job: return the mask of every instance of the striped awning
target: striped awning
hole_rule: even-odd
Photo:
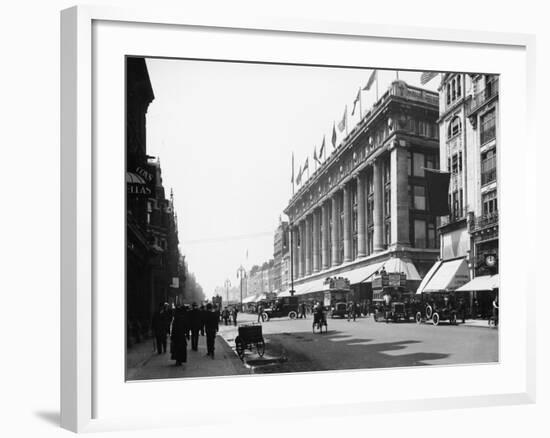
[[[424,278],[417,290],[417,294],[423,293],[453,291],[465,284],[469,281],[469,273],[467,263],[464,257],[445,261],[437,261]]]
[[[467,283],[455,290],[457,291],[491,291],[495,289],[499,288],[499,278],[498,274],[493,276],[487,275],[476,277]]]
[[[131,172],[126,172],[126,183],[137,184],[141,184],[146,185],[146,181],[139,175],[135,173]]]

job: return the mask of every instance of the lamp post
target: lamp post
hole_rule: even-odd
[[[242,313],[243,309],[243,279],[246,278],[246,272],[245,268],[241,265],[238,269],[237,272],[237,276],[240,280],[240,310]]]
[[[226,294],[227,306],[229,303],[229,287],[231,287],[231,283],[229,279],[226,279],[224,284],[226,288]]]

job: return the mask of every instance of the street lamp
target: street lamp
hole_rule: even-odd
[[[224,284],[226,288],[226,296],[227,304],[229,304],[229,287],[231,287],[231,283],[229,279],[226,279]]]
[[[242,313],[243,309],[243,279],[246,278],[246,272],[245,268],[241,265],[238,269],[237,272],[237,276],[240,280],[240,310]]]

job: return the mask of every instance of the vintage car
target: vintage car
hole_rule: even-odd
[[[287,317],[291,319],[297,318],[299,309],[298,297],[290,296],[292,297],[285,297],[275,300],[271,306],[265,309],[263,315],[263,319],[267,321],[272,318],[283,317]]]
[[[433,325],[437,325],[442,321],[447,321],[452,325],[457,324],[457,309],[456,302],[453,292],[440,292],[422,293],[420,309],[416,312],[415,319],[417,323],[426,322],[431,321]]]
[[[347,303],[343,302],[338,302],[334,304],[335,305],[331,308],[331,312],[330,314],[331,318],[339,317],[342,318],[346,318],[348,314],[348,307]]]

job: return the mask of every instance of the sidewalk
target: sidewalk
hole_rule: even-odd
[[[461,319],[458,319],[458,325],[475,327],[492,328],[489,324],[487,319],[466,319],[464,324]]]
[[[215,360],[206,355],[206,339],[203,335],[199,337],[198,351],[192,351],[188,342],[187,362],[180,366],[175,366],[175,361],[171,360],[169,351],[160,355],[153,351],[153,339],[135,345],[127,351],[126,361],[127,367],[127,380],[159,379],[166,378],[201,377],[230,376],[250,374],[252,370],[247,368],[227,344],[219,334],[215,342]]]

